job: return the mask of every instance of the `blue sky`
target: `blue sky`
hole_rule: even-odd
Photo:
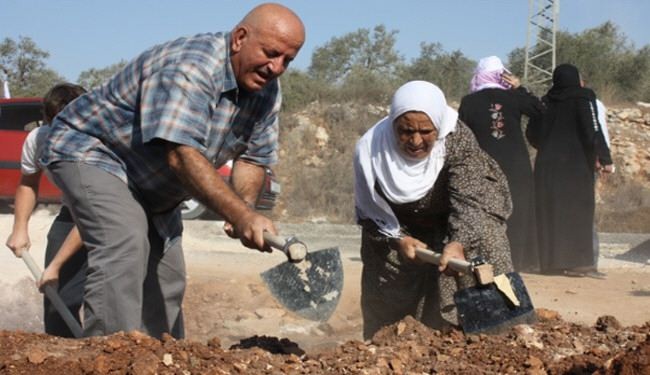
[[[198,33],[230,30],[245,13],[261,1],[239,0],[108,0],[0,0],[0,39],[27,36],[32,38],[40,48],[49,52],[48,66],[74,82],[81,71],[93,68],[103,68],[122,59],[129,60],[152,45],[179,37]],[[362,28],[371,28],[382,23],[390,30],[397,30],[397,50],[408,59],[418,56],[420,42],[440,42],[446,51],[458,49],[473,60],[488,55],[498,55],[504,60],[513,48],[526,46],[528,0],[403,0],[399,1],[377,0],[356,1],[352,0],[278,0],[300,14],[307,27],[307,41],[293,66],[304,69],[308,66],[313,50],[334,37]],[[646,18],[650,13],[650,0],[561,0],[559,29],[575,33],[599,25],[608,20],[617,24],[637,48],[650,43],[650,27]]]

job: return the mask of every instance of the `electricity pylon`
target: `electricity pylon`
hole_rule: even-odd
[[[527,38],[524,73],[524,81],[531,86],[544,86],[552,80],[552,72],[556,65],[556,33],[559,16],[559,6],[560,0],[529,0],[529,12]]]

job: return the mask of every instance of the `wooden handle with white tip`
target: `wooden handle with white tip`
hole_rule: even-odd
[[[439,265],[442,254],[426,249],[416,248],[416,256],[421,260],[428,263]],[[449,261],[447,265],[453,270],[459,272],[466,273],[470,273],[473,271],[473,267],[471,263],[464,260],[452,258]]]
[[[295,263],[300,262],[306,258],[307,252],[307,248],[305,244],[299,241],[292,237],[288,240],[280,236],[274,235],[269,232],[264,231],[264,239],[267,244],[276,249],[283,251],[288,258],[289,261]]]
[[[453,258],[448,261],[447,266],[454,271],[467,274],[474,274],[479,284],[484,285],[492,283],[494,281],[493,268],[491,264],[481,264],[477,266],[467,261],[459,259]],[[442,254],[426,249],[416,248],[415,252],[418,259],[425,262],[437,265],[439,265]]]
[[[81,338],[83,335],[83,331],[81,327],[61,298],[58,293],[52,285],[45,285],[43,289],[45,294],[60,315],[71,331],[75,338]],[[23,250],[20,256],[30,271],[37,282],[42,278],[42,272],[30,254],[28,250]]]

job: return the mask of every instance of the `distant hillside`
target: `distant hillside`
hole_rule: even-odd
[[[301,110],[283,114],[281,120],[281,139],[280,162],[276,169],[283,191],[274,214],[276,218],[285,221],[302,221],[307,220],[343,223],[352,223],[354,212],[352,160],[355,142],[370,127],[387,114],[387,108],[368,104],[343,103],[339,104],[322,104],[316,101]],[[642,107],[630,108],[608,108],[608,122],[612,146],[612,153],[618,170],[605,181],[599,181],[597,188],[597,221],[600,231],[633,232],[650,232],[650,110]]]

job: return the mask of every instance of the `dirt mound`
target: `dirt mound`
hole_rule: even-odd
[[[187,340],[175,340],[169,336],[157,340],[137,332],[115,334],[110,336],[73,340],[17,331],[0,331],[0,374],[60,374],[215,374],[362,373],[368,374],[401,373],[489,374],[498,373],[559,374],[650,374],[650,322],[641,326],[621,327],[614,317],[601,317],[592,328],[563,321],[558,314],[547,310],[539,310],[540,322],[532,326],[520,325],[501,335],[465,335],[459,331],[441,332],[427,328],[410,317],[382,329],[369,342],[351,341],[331,349],[314,353],[305,353],[298,344],[286,339],[262,336],[255,336],[244,340],[228,349],[222,348],[218,338],[213,338],[204,344]]]
[[[623,354],[614,358],[610,365],[608,367],[607,371],[602,371],[599,373],[608,375],[617,374],[623,375],[646,374],[650,374],[650,337],[638,347],[629,350]]]

